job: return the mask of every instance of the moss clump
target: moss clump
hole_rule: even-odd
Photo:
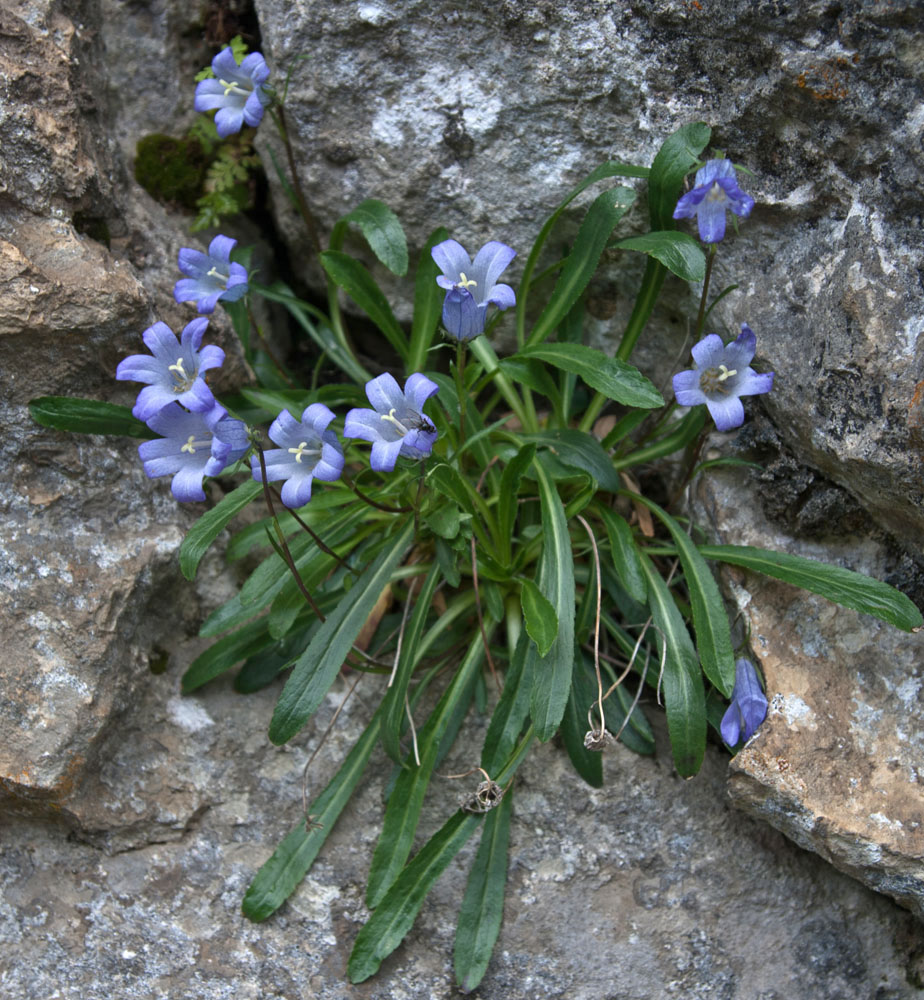
[[[201,197],[206,174],[211,158],[204,150],[198,139],[191,137],[177,139],[161,134],[152,134],[142,138],[137,144],[134,168],[135,178],[142,187],[157,200],[163,203],[178,205],[190,210],[195,209],[197,200]]]

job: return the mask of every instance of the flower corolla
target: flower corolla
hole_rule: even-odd
[[[747,658],[741,658],[736,661],[736,676],[730,704],[721,721],[720,728],[722,738],[728,746],[733,747],[742,741],[748,741],[766,717],[768,709],[768,702],[753,664]]]
[[[754,205],[754,200],[738,187],[733,163],[725,158],[717,158],[708,161],[697,173],[695,186],[680,198],[673,214],[675,219],[696,217],[701,240],[706,243],[716,243],[724,238],[726,226],[726,208],[741,217],[748,217]]]
[[[217,109],[215,120],[216,129],[220,137],[224,138],[241,130],[243,124],[256,127],[262,120],[264,109],[273,99],[264,84],[269,75],[269,70],[262,55],[256,52],[248,54],[239,65],[236,60],[231,47],[226,47],[215,56],[211,65],[215,77],[200,81],[195,89],[194,110],[201,112]]]
[[[436,279],[440,287],[447,290],[442,311],[443,325],[448,333],[460,341],[468,341],[483,333],[488,305],[493,303],[503,310],[514,306],[516,302],[515,293],[511,287],[496,281],[517,254],[514,250],[502,243],[494,241],[485,244],[478,252],[473,261],[458,241],[450,239],[433,246],[431,256],[443,273]]]
[[[718,335],[710,334],[691,348],[695,367],[674,375],[672,381],[677,402],[683,406],[706,405],[719,431],[727,431],[740,426],[744,420],[744,409],[739,397],[767,393],[773,386],[774,372],[759,374],[748,366],[756,351],[756,337],[747,324],[743,322],[740,335],[726,346]]]
[[[438,385],[419,372],[408,378],[403,392],[392,375],[385,373],[367,382],[364,389],[373,409],[352,408],[346,415],[344,433],[345,437],[362,439],[372,442],[370,464],[374,470],[382,472],[393,471],[399,454],[418,461],[430,455],[437,436],[436,428],[422,412],[424,402],[438,391]]]
[[[248,292],[248,274],[243,265],[230,261],[230,253],[236,244],[237,240],[218,234],[211,242],[207,253],[188,248],[180,249],[178,257],[179,270],[188,277],[178,280],[174,289],[174,298],[179,303],[194,299],[199,313],[212,314],[219,299],[230,302],[237,301]]]
[[[300,420],[296,420],[288,410],[283,410],[273,422],[269,430],[269,437],[280,448],[268,450],[264,454],[267,481],[285,480],[281,492],[281,500],[286,507],[295,508],[305,505],[311,498],[312,480],[335,481],[341,474],[344,463],[343,453],[335,433],[327,429],[335,414],[322,403],[313,403],[304,410]],[[252,457],[252,473],[256,482],[263,480],[258,456]]]
[[[199,317],[190,322],[182,332],[180,341],[165,323],[159,321],[143,332],[143,338],[152,355],[132,355],[119,363],[116,373],[116,379],[149,383],[140,393],[132,410],[134,417],[146,422],[156,413],[175,402],[194,412],[209,411],[217,402],[202,376],[203,371],[221,366],[225,356],[224,351],[215,345],[200,346],[209,320]]]

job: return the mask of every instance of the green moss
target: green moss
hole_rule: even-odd
[[[196,138],[177,139],[161,134],[152,134],[142,138],[137,144],[134,168],[135,178],[141,186],[160,202],[179,205],[188,209],[194,209],[198,198],[202,195],[203,186],[210,159]]]

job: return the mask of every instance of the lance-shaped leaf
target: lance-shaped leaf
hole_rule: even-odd
[[[374,199],[366,199],[350,212],[341,218],[335,226],[331,236],[331,247],[338,250],[342,245],[347,224],[357,225],[370,247],[381,262],[396,275],[403,276],[408,272],[408,254],[406,238],[399,219],[391,209],[382,202]]]
[[[131,409],[117,404],[88,399],[58,396],[45,396],[31,400],[28,405],[30,414],[35,422],[43,426],[75,433],[121,435],[137,438],[147,439],[157,437],[156,433],[132,415]]]
[[[321,702],[341,667],[355,639],[391,576],[405,554],[413,536],[414,523],[410,518],[393,536],[378,557],[361,575],[323,624],[306,650],[297,661],[275,708],[269,731],[270,739],[277,744],[283,744],[299,731]]]
[[[781,580],[817,594],[851,609],[874,616],[905,631],[917,631],[924,625],[921,613],[906,595],[887,584],[851,570],[798,556],[747,546],[717,545],[703,545],[698,548],[703,557],[744,567]]]
[[[526,632],[535,643],[540,656],[545,656],[549,651],[557,635],[558,629],[558,621],[555,609],[532,580],[524,579],[520,581],[521,594],[521,604]]]
[[[607,532],[613,563],[620,580],[628,593],[635,601],[644,602],[647,594],[647,582],[641,566],[638,549],[635,543],[631,527],[619,514],[608,508],[600,508],[600,514]]]
[[[689,777],[699,772],[705,753],[706,731],[705,696],[702,675],[696,652],[683,619],[666,584],[647,556],[641,553],[642,566],[648,581],[648,601],[654,623],[659,631],[660,644],[666,647],[663,687],[669,731],[675,765],[681,777]]]
[[[539,562],[538,583],[539,589],[555,610],[558,618],[558,632],[546,656],[541,656],[537,649],[531,648],[528,656],[532,682],[530,712],[539,740],[548,740],[554,735],[563,716],[571,688],[571,676],[574,660],[574,630],[575,596],[572,550],[564,508],[553,481],[543,466],[541,456],[537,456],[533,464],[539,488],[543,539],[543,547]]]
[[[694,282],[702,281],[705,276],[706,260],[705,255],[696,240],[687,234],[670,230],[659,232],[651,232],[643,235],[622,240],[614,244],[614,248],[633,250],[653,257],[678,276],[687,281]]]
[[[236,514],[242,510],[262,492],[262,484],[251,480],[244,483],[227,495],[213,508],[200,518],[191,528],[184,539],[179,552],[180,568],[187,580],[194,580],[199,562],[212,542]]]
[[[595,349],[577,344],[551,343],[528,347],[520,352],[516,358],[537,358],[565,371],[578,375],[591,387],[609,398],[628,406],[644,408],[653,408],[663,406],[665,401],[657,389],[638,369],[624,361],[606,355]]]

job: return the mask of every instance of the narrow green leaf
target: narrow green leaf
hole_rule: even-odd
[[[374,199],[366,199],[344,217],[341,221],[354,224],[359,227],[369,245],[382,264],[396,275],[403,276],[408,272],[408,254],[406,238],[399,219],[391,209],[382,202]]]
[[[653,384],[635,367],[616,358],[610,357],[595,349],[576,344],[550,343],[530,347],[520,352],[515,358],[534,358],[547,362],[555,367],[578,375],[590,386],[609,398],[628,406],[646,408],[664,406],[664,399]]]
[[[619,491],[624,485],[613,467],[612,460],[595,437],[578,429],[564,428],[520,436],[525,440],[548,448],[563,464],[587,472],[603,489],[613,492]]]
[[[549,651],[558,633],[558,620],[554,607],[543,595],[536,584],[531,580],[523,578],[520,582],[520,594],[526,632],[535,643],[540,656],[545,656]]]
[[[410,767],[400,771],[386,809],[381,833],[373,855],[367,886],[367,905],[371,908],[377,907],[400,873],[411,850],[426,790],[446,735],[449,730],[459,704],[468,704],[475,673],[483,657],[482,636],[476,634],[461,665],[457,669],[452,681],[418,735],[419,767],[409,760]]]
[[[638,551],[630,526],[619,514],[609,508],[600,507],[600,515],[606,529],[615,570],[627,592],[636,601],[644,603],[647,596],[647,581],[642,569]]]
[[[652,229],[656,231],[676,229],[673,214],[681,192],[681,187],[685,176],[695,164],[710,140],[712,130],[703,123],[690,123],[683,126],[666,140],[653,161],[649,178],[649,207]]]
[[[657,747],[652,729],[639,704],[633,706],[634,694],[621,685],[604,703],[604,713],[607,729],[614,735],[620,731],[619,740],[630,750],[641,755],[653,755]],[[623,728],[623,722],[631,708],[631,713],[628,724]]]
[[[666,584],[647,556],[641,553],[642,566],[648,580],[648,601],[654,623],[659,631],[659,645],[666,645],[666,659],[663,678],[663,687],[669,731],[675,765],[681,777],[689,777],[699,772],[705,753],[706,732],[705,695],[702,675],[696,652],[683,619]]]
[[[400,734],[405,714],[405,700],[411,677],[418,660],[419,646],[435,589],[442,576],[438,562],[434,563],[417,596],[413,612],[404,632],[397,668],[382,701],[383,708],[382,743],[387,754],[396,763],[401,764]]]
[[[672,230],[653,232],[622,240],[614,244],[614,248],[637,251],[653,257],[682,279],[691,282],[699,282],[705,278],[706,257],[698,243],[690,235]]]
[[[528,636],[524,631],[520,635],[504,680],[504,688],[491,719],[484,741],[480,764],[490,775],[495,775],[500,767],[507,761],[516,745],[529,714],[531,678],[526,673],[527,654],[532,645]]]
[[[157,437],[156,433],[134,417],[128,407],[96,400],[61,396],[44,396],[31,400],[28,405],[31,418],[40,425],[74,433],[118,435],[147,439]]]
[[[820,595],[833,602],[863,613],[872,615],[904,631],[916,631],[924,625],[921,613],[908,597],[888,584],[847,569],[798,556],[748,546],[713,545],[697,547],[702,556],[759,572]]]
[[[292,630],[284,639],[276,641],[270,646],[249,657],[235,676],[234,690],[243,694],[252,693],[262,689],[275,680],[279,673],[291,666],[306,646],[321,623],[316,619],[306,626]]]
[[[571,252],[565,262],[549,302],[538,319],[527,341],[531,346],[547,339],[567,314],[583,292],[597,268],[600,257],[615,226],[635,201],[635,193],[631,189],[620,186],[601,193],[590,206],[578,232]]]
[[[361,778],[378,736],[380,713],[376,713],[332,780],[309,807],[309,814],[314,820],[311,830],[306,829],[305,817],[300,817],[298,824],[280,844],[256,874],[242,901],[242,911],[247,918],[255,922],[265,920],[280,907],[302,881]]]
[[[603,786],[602,752],[589,750],[584,745],[584,738],[589,729],[588,718],[588,711],[597,697],[595,682],[586,668],[583,657],[579,657],[572,674],[571,691],[561,725],[562,736],[569,759],[577,772],[591,787],[598,788]]]
[[[469,514],[474,514],[475,510],[472,498],[469,492],[470,488],[456,470],[450,465],[443,463],[432,467],[427,473],[426,480],[428,488],[434,488],[454,502]]]
[[[321,262],[328,276],[351,297],[358,306],[363,309],[383,334],[403,361],[407,359],[408,344],[404,333],[397,321],[386,298],[368,270],[358,261],[346,254],[338,251],[326,251],[321,254]]]
[[[267,621],[262,618],[244,625],[233,633],[215,642],[192,662],[183,675],[181,682],[181,688],[184,693],[189,693],[233,667],[237,663],[256,653],[273,643],[273,638],[267,633]]]
[[[420,254],[415,277],[414,305],[407,368],[408,373],[423,371],[426,366],[427,351],[430,347],[440,319],[445,292],[437,284],[436,279],[440,271],[431,255],[432,247],[448,238],[448,231],[441,226],[430,235]]]
[[[270,740],[278,745],[286,742],[299,731],[321,702],[343,663],[356,637],[394,571],[404,556],[413,536],[414,523],[410,518],[397,530],[381,553],[354,584],[320,628],[309,646],[297,661],[275,708],[269,731]]]
[[[402,941],[413,924],[427,894],[434,883],[475,831],[483,817],[458,811],[430,839],[401,874],[364,927],[359,932],[349,960],[348,973],[351,983],[361,983],[377,972],[381,963]]]
[[[728,698],[731,694],[735,679],[735,663],[727,614],[723,600],[710,569],[683,528],[661,507],[646,498],[630,493],[633,499],[649,508],[668,529],[677,548],[690,598],[696,639],[696,645],[704,672],[711,682]]]
[[[250,502],[262,492],[262,485],[251,480],[244,483],[228,494],[211,510],[201,517],[188,532],[180,548],[179,557],[181,571],[188,581],[194,579],[201,559],[213,541],[235,515],[248,506]]]
[[[518,505],[518,494],[520,482],[524,473],[530,466],[535,455],[536,445],[530,443],[523,446],[507,463],[502,476],[497,508],[498,536],[505,549],[505,559],[509,562]]]
[[[564,508],[554,483],[543,466],[541,457],[537,456],[533,464],[539,488],[544,543],[539,561],[538,582],[540,590],[556,611],[559,623],[557,635],[547,654],[543,657],[531,647],[529,657],[532,680],[530,711],[539,740],[548,740],[554,735],[564,713],[571,687],[571,676],[574,660],[574,629],[575,595],[573,571],[573,556]]]
[[[454,954],[454,969],[457,983],[464,993],[470,993],[479,985],[487,969],[502,923],[513,790],[509,789],[499,805],[486,816],[480,844],[470,873],[457,924]]]

